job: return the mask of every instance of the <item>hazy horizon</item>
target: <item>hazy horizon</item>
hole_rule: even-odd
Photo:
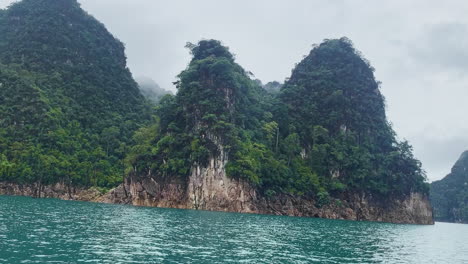
[[[441,179],[449,173],[452,166],[463,151],[468,149],[468,122],[463,122],[464,114],[468,112],[468,76],[463,74],[468,68],[468,11],[468,3],[457,1],[387,1],[372,2],[360,0],[315,1],[301,0],[288,1],[270,0],[223,2],[212,0],[191,1],[185,0],[168,2],[145,0],[78,0],[85,10],[107,26],[111,33],[125,43],[129,67],[135,77],[146,76],[156,81],[162,88],[175,90],[172,84],[178,73],[186,67],[191,57],[184,47],[186,42],[196,42],[201,39],[219,39],[235,54],[238,63],[264,83],[275,80],[282,82],[289,76],[295,64],[308,54],[313,45],[327,38],[348,37],[376,70],[376,78],[382,82],[382,92],[386,98],[388,118],[400,139],[407,139],[414,148],[414,155],[421,160],[430,181]],[[0,9],[16,1],[0,0]]]

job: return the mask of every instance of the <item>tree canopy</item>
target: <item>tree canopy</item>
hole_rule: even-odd
[[[303,59],[295,68],[279,94],[279,99],[282,105],[276,113],[284,137],[297,133],[300,147],[303,151],[302,159],[307,162],[312,170],[320,176],[323,183],[333,189],[336,186],[345,187],[349,190],[370,192],[383,195],[394,194],[403,194],[418,191],[426,193],[428,189],[420,162],[413,157],[411,148],[407,142],[398,142],[395,137],[395,133],[386,119],[384,99],[381,93],[369,62],[354,48],[352,42],[346,38],[327,40],[314,47],[308,56]]]

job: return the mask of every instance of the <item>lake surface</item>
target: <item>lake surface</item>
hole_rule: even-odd
[[[124,206],[19,197],[0,196],[0,263],[209,263],[468,263],[468,225],[439,223],[433,226],[402,225],[292,217],[243,214]]]

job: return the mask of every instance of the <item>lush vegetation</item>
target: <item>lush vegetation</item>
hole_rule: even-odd
[[[434,208],[434,216],[436,221],[457,222],[468,223],[468,150],[461,155],[458,161],[454,165],[450,174],[440,181],[436,181],[431,184],[431,201]]]
[[[262,124],[260,120],[265,115],[264,106],[260,100],[261,94],[265,92],[251,80],[240,66],[234,62],[233,56],[217,40],[201,41],[198,45],[189,44],[187,45],[194,57],[187,68],[180,75],[177,84],[178,92],[176,96],[167,95],[161,99],[157,112],[159,117],[156,123],[148,128],[144,128],[137,132],[135,136],[136,145],[130,153],[128,158],[133,170],[142,173],[149,173],[155,176],[185,178],[193,164],[204,165],[210,159],[224,152],[234,155],[240,151],[243,143],[258,137],[258,129]]]
[[[128,162],[134,172],[155,177],[185,179],[194,164],[204,165],[211,159],[224,155],[229,160],[226,170],[229,176],[247,180],[268,196],[284,193],[299,195],[313,196],[321,203],[327,203],[330,196],[338,196],[344,192],[365,193],[383,197],[407,195],[411,192],[428,192],[428,186],[419,162],[413,157],[411,147],[405,142],[398,142],[392,129],[386,119],[384,101],[379,89],[379,83],[375,81],[372,67],[354,48],[347,38],[335,40],[327,40],[313,50],[293,71],[291,78],[283,85],[275,81],[264,86],[238,65],[228,49],[215,40],[202,40],[197,45],[187,44],[193,56],[188,68],[179,75],[177,95],[164,97],[157,111],[159,118],[152,125],[137,132],[134,139],[137,144],[130,152]]]
[[[75,185],[111,187],[122,181],[124,170],[123,160],[134,131],[150,117],[149,110],[136,84],[127,68],[123,44],[112,36],[103,25],[82,10],[76,0],[25,0],[12,5],[1,13],[0,22],[0,180],[22,183],[38,183],[47,184],[61,181]]]
[[[276,113],[284,139],[294,135],[298,137],[296,150],[302,149],[302,156],[296,154],[294,158],[299,158],[307,163],[308,167],[319,176],[321,184],[328,190],[348,190],[369,192],[382,195],[395,194],[407,194],[414,191],[428,192],[428,187],[419,162],[413,157],[411,148],[407,142],[397,142],[394,132],[386,119],[384,99],[379,90],[379,83],[375,81],[372,67],[354,48],[350,40],[344,38],[333,40],[327,40],[315,47],[305,59],[294,69],[290,78],[282,89],[279,96],[280,108]]]

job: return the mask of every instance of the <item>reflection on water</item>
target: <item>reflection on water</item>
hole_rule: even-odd
[[[52,199],[36,199],[21,197],[0,197],[0,263],[171,263],[386,263],[468,263],[468,225],[437,223],[433,226],[401,225],[276,216],[256,215],[153,208],[140,208],[128,206],[61,201]]]

